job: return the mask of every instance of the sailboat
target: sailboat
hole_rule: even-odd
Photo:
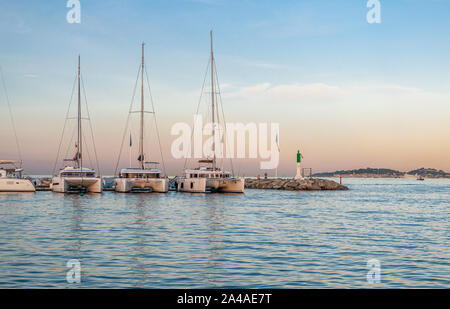
[[[35,192],[35,188],[29,179],[23,178],[23,169],[15,166],[16,164],[20,164],[20,161],[8,160],[0,160],[0,192]],[[2,165],[9,165],[9,167],[2,167]]]
[[[146,157],[144,153],[144,116],[145,112],[144,91],[144,76],[145,70],[144,47],[144,42],[142,48],[141,79],[141,97],[140,122],[139,155],[137,160],[139,165],[138,167],[131,167],[122,169],[119,175],[115,180],[115,191],[120,193],[141,192],[147,192],[166,193],[169,189],[169,180],[162,177],[162,172],[157,167],[160,162],[152,162],[146,161]],[[130,144],[130,152],[131,150],[131,142]]]
[[[35,192],[35,188],[29,179],[23,178],[23,170],[21,167],[22,160],[0,160],[0,192]],[[2,82],[9,110],[12,123],[12,126],[16,136],[16,141],[19,153],[19,157],[21,157],[20,150],[14,123],[11,109],[4,79],[3,72],[1,72]]]
[[[87,192],[98,193],[102,193],[102,181],[101,177],[96,176],[96,172],[94,169],[83,167],[83,134],[81,102],[81,88],[80,84],[81,76],[81,61],[79,55],[78,60],[78,72],[77,76],[78,88],[78,102],[77,125],[77,142],[75,146],[75,154],[73,158],[68,159],[64,159],[64,162],[69,162],[69,164],[59,171],[57,175],[53,177],[51,186],[53,192],[64,193],[83,193]]]
[[[216,126],[215,111],[219,103],[216,98],[215,71],[215,64],[213,46],[213,34],[211,30],[210,34],[211,40],[211,61],[211,82],[212,124],[213,130],[212,157],[204,159],[198,161],[199,167],[192,169],[186,169],[183,176],[178,179],[177,184],[177,190],[181,192],[202,193],[209,192],[232,193],[244,193],[245,180],[243,178],[233,177],[231,172],[225,171],[217,166],[217,161],[215,151],[215,130]],[[219,117],[217,114],[217,121]]]

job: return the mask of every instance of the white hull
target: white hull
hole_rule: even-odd
[[[0,192],[35,192],[35,188],[31,182],[31,181],[27,179],[15,178],[0,178]]]
[[[205,193],[206,191],[206,178],[180,178],[178,182],[177,191],[181,192],[200,193]]]
[[[122,193],[127,193],[135,191],[145,191],[147,190],[152,192],[161,193],[167,193],[169,188],[169,183],[168,179],[160,178],[149,179],[129,178],[116,178],[115,180],[116,184],[115,191]]]
[[[210,188],[210,190],[225,193],[244,193],[245,180],[242,178],[236,178],[232,179],[208,179],[207,184],[207,188]]]
[[[102,193],[102,182],[101,178],[93,177],[54,177],[52,180],[52,192],[65,193],[76,192],[83,191],[93,193]]]
[[[244,188],[245,180],[240,178],[219,178],[215,179],[199,178],[181,178],[178,183],[178,192],[203,193],[209,192],[230,193],[244,193]]]

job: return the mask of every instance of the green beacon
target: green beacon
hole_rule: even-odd
[[[299,150],[297,153],[297,163],[301,163],[301,160],[303,156],[302,155]]]

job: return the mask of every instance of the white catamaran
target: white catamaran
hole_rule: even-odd
[[[213,49],[213,37],[212,32],[210,33],[211,37],[211,82],[212,124],[213,131],[212,158],[200,160],[199,163],[204,165],[194,169],[186,169],[183,176],[177,179],[177,187],[178,191],[183,192],[199,193],[210,192],[235,193],[244,193],[244,187],[245,181],[243,178],[233,177],[231,172],[223,171],[223,169],[217,167],[215,151],[215,129],[216,125],[215,108],[217,112],[217,118],[219,118],[218,109],[216,105],[218,105],[217,94],[215,84],[215,63]]]
[[[16,138],[17,147],[20,160],[0,160],[0,192],[34,192],[35,188],[29,179],[23,178],[23,170],[21,167],[22,160],[21,159],[21,153],[14,121],[5,82],[4,78],[3,73],[0,68],[1,77],[5,95],[10,115],[12,127]]]
[[[81,80],[80,61],[80,55],[78,58],[78,73],[77,77],[78,87],[78,103],[77,126],[77,132],[76,155],[71,159],[65,159],[64,162],[72,162],[73,166],[67,165],[59,171],[58,175],[54,176],[52,179],[52,191],[60,193],[79,193],[89,192],[96,193],[102,193],[102,182],[101,177],[96,177],[96,171],[93,169],[83,167],[83,145],[82,122],[81,97],[80,78]]]
[[[146,113],[144,107],[144,75],[145,71],[144,52],[144,44],[142,44],[142,61],[140,71],[141,69],[141,97],[140,122],[139,156],[137,160],[140,167],[133,168],[131,167],[122,169],[115,181],[115,191],[120,193],[139,192],[147,192],[166,193],[169,189],[169,180],[162,177],[161,170],[157,169],[158,162],[145,162],[146,158],[144,152],[144,114]],[[130,145],[130,152],[131,150],[131,143]],[[120,154],[119,156],[119,162],[120,160]]]

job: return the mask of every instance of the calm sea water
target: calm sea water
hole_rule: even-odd
[[[294,192],[247,190],[245,195],[194,195],[171,192],[165,195],[155,194],[115,194],[107,191],[102,195],[60,195],[49,192],[40,192],[33,194],[0,194],[0,288],[38,287],[61,288],[225,288],[382,287],[392,288],[407,287],[450,287],[450,244],[449,240],[450,180],[427,180],[423,182],[403,179],[343,179],[351,190],[331,192]],[[78,259],[81,264],[81,284],[66,283],[67,263],[71,259]],[[381,265],[381,284],[367,283],[367,260],[377,258]]]

